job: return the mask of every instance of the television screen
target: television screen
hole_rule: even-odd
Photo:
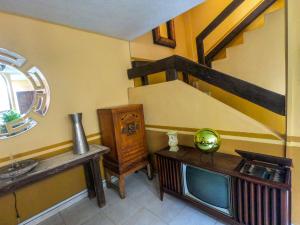
[[[230,177],[221,174],[206,170],[194,167],[188,165],[184,165],[184,191],[186,195],[205,204],[222,212],[230,215],[231,210],[230,191]]]

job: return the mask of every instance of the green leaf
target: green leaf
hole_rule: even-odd
[[[8,110],[10,111],[5,112],[2,114],[2,118],[3,122],[7,123],[18,119],[21,118],[21,115],[13,110]]]

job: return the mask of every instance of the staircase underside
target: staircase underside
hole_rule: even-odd
[[[179,56],[173,56],[150,63],[128,70],[128,76],[130,79],[137,78],[142,80],[142,84],[144,85],[179,79],[183,80],[187,83],[208,94],[212,97],[224,103],[263,124],[271,130],[281,136],[285,133],[285,96],[265,89],[245,81],[236,78],[204,66]],[[195,81],[201,85],[195,85]]]

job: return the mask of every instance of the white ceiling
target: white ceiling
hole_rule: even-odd
[[[197,5],[205,0],[0,0],[0,11],[7,12],[40,19],[51,22],[70,26],[76,28],[82,29],[126,40],[131,40],[149,31],[160,24],[169,20]]]

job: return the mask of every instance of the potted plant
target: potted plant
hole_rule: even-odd
[[[0,131],[1,133],[5,133],[7,132],[6,125],[8,123],[18,119],[21,118],[21,115],[13,110],[8,110],[10,111],[3,112],[1,117],[2,121],[5,124],[1,124],[0,127]]]

